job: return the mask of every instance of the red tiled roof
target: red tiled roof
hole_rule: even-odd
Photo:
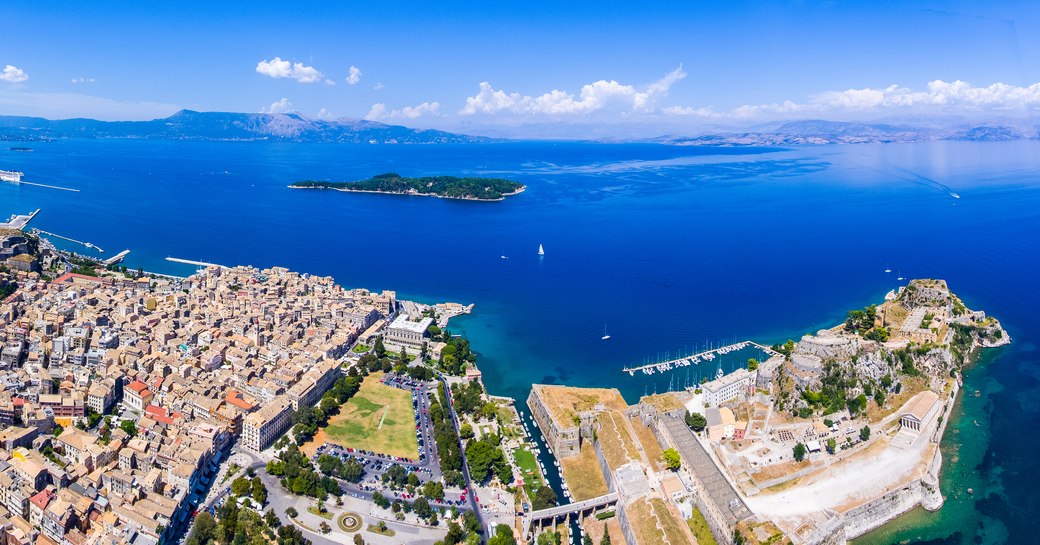
[[[45,509],[51,498],[54,494],[49,490],[46,489],[34,495],[29,500],[40,509]]]
[[[129,389],[137,393],[143,397],[143,392],[147,391],[148,386],[143,382],[139,380],[135,380],[128,385]]]
[[[237,407],[247,411],[252,410],[255,406],[245,400],[237,390],[231,389],[228,393],[226,397],[227,402]]]
[[[90,276],[73,273],[66,273],[52,281],[51,284],[59,284],[67,282],[73,279],[79,279],[83,280],[92,281],[100,284],[104,281],[97,277]]]

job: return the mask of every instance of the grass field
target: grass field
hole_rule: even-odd
[[[531,452],[523,448],[518,448],[513,451],[517,464],[523,473],[524,487],[527,490],[529,497],[533,498],[536,490],[541,487],[543,483],[535,455]]]
[[[701,513],[698,508],[694,507],[693,511],[693,515],[687,522],[699,545],[718,545],[714,537],[709,528],[707,521]]]
[[[586,441],[582,445],[578,456],[563,458],[560,463],[563,474],[575,501],[580,501],[593,498],[607,493],[608,489],[595,453],[594,447]]]
[[[303,451],[308,452],[324,442],[400,457],[416,458],[418,454],[418,445],[415,435],[415,418],[409,391],[388,387],[379,382],[382,373],[373,373],[364,380],[358,392],[340,408],[340,412],[331,418],[327,427],[320,430]]]

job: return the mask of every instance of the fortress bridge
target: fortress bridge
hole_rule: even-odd
[[[607,509],[615,508],[619,500],[619,496],[615,491],[598,497],[532,512],[526,520],[525,525],[525,534],[529,533],[532,527],[541,528],[554,525],[562,520],[569,520],[573,515],[582,519]]]
[[[746,340],[723,346],[718,347],[673,359],[632,367],[625,367],[621,370],[632,376],[638,371],[648,375],[657,372],[662,372],[677,368],[690,366],[701,362],[714,360],[719,355],[737,351],[752,346],[757,348],[770,356],[782,355],[769,347],[750,340]]]

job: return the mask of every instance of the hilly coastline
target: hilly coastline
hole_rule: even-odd
[[[0,140],[17,141],[43,141],[68,138],[131,138],[177,140],[205,140],[319,142],[362,144],[411,144],[488,142],[490,139],[434,130],[415,129],[360,119],[316,120],[293,113],[282,114],[209,112],[182,110],[169,117],[147,121],[103,121],[81,118],[58,120],[50,120],[36,117],[0,116]]]
[[[44,141],[72,138],[119,138],[221,141],[269,141],[365,144],[441,144],[484,143],[517,139],[477,136],[430,129],[418,129],[361,119],[343,118],[334,120],[312,119],[297,113],[243,113],[182,110],[166,118],[144,121],[105,121],[83,118],[52,120],[36,117],[0,116],[0,141]],[[651,138],[617,135],[592,140],[612,143],[647,142],[679,146],[777,146],[948,141],[996,142],[1040,139],[1040,120],[1000,118],[973,122],[961,119],[952,125],[927,118],[872,122],[857,122],[808,119],[743,129],[731,128],[691,129]],[[574,136],[557,136],[561,140],[588,139]],[[544,126],[538,134],[557,134]]]
[[[1040,138],[1040,129],[1033,123],[1023,123],[962,124],[954,126],[933,126],[929,124],[864,123],[821,120],[801,120],[785,123],[774,129],[752,131],[712,132],[694,136],[663,136],[652,140],[658,143],[687,146],[769,146],[886,143],[909,143],[935,141],[996,141],[1035,140]]]

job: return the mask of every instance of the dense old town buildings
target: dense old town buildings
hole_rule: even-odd
[[[344,289],[328,278],[293,273],[285,269],[211,268],[186,280],[97,278],[68,274],[48,284],[25,272],[17,292],[0,302],[0,533],[6,545],[156,544],[161,537],[169,540],[182,531],[227,449],[235,441],[247,449],[263,450],[289,428],[294,410],[315,404],[340,374],[340,363],[358,336],[378,323],[392,322],[397,308],[395,293]]]

